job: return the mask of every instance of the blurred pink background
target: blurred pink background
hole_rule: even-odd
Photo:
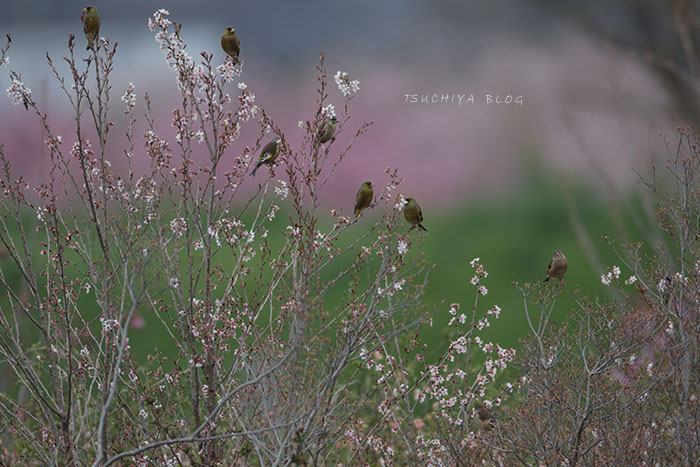
[[[294,145],[302,136],[296,122],[313,118],[318,54],[324,50],[330,83],[329,102],[342,110],[343,98],[331,79],[338,69],[360,80],[360,90],[351,101],[351,120],[334,145],[338,151],[364,120],[375,122],[336,173],[325,194],[328,205],[348,211],[357,188],[364,180],[383,181],[385,167],[397,168],[406,181],[400,191],[421,200],[422,207],[474,203],[485,197],[516,193],[527,161],[537,158],[563,181],[582,178],[594,187],[627,188],[636,179],[632,167],[647,166],[650,160],[665,156],[661,134],[673,135],[678,122],[663,87],[645,63],[539,9],[538,2],[507,2],[509,9],[481,1],[470,7],[459,7],[457,2],[393,2],[311,3],[305,8],[280,1],[237,5],[217,1],[198,8],[186,2],[143,2],[132,8],[96,2],[102,16],[101,35],[119,43],[112,83],[112,118],[116,123],[108,149],[115,166],[123,159],[124,131],[123,103],[119,99],[131,81],[137,88],[136,116],[144,116],[143,94],[149,92],[161,135],[172,136],[171,114],[177,91],[174,77],[145,23],[158,7],[168,8],[172,21],[184,23],[182,33],[194,58],[203,50],[214,53],[216,65],[224,59],[218,41],[225,27],[232,24],[238,32],[245,64],[241,78]],[[0,85],[4,91],[10,85],[9,68],[19,72],[69,150],[74,121],[66,101],[45,62],[47,50],[62,72],[68,33],[76,34],[79,52],[86,55],[80,19],[82,2],[44,2],[38,10],[12,0],[0,22],[0,32],[13,34],[10,63],[0,68]],[[36,183],[48,172],[48,151],[41,145],[44,137],[38,117],[11,103],[4,93],[0,98],[0,140],[17,171]],[[474,94],[475,103],[407,103],[405,94]],[[522,96],[524,105],[485,103],[485,94]],[[242,128],[241,147],[254,141],[259,129],[253,121]],[[143,156],[143,122],[141,118],[136,149]],[[246,180],[251,188],[265,177]],[[238,91],[232,83],[230,92],[234,97]]]

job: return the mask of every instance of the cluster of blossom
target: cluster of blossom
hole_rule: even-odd
[[[425,370],[421,372],[421,380],[425,379],[424,385],[416,385],[416,398],[419,403],[425,402],[427,397],[434,400],[437,418],[446,424],[440,431],[445,434],[455,430],[462,430],[467,422],[467,417],[474,417],[474,401],[480,398],[486,407],[501,405],[504,394],[512,392],[525,381],[519,381],[517,385],[510,383],[506,384],[501,395],[490,401],[484,399],[487,387],[495,382],[497,375],[505,370],[515,358],[515,349],[503,348],[496,344],[483,342],[479,336],[474,336],[469,323],[474,322],[477,312],[476,307],[473,312],[475,316],[469,320],[465,313],[460,313],[460,304],[452,303],[448,311],[450,318],[450,326],[460,326],[460,332],[450,343],[447,352],[434,364],[426,364],[422,355],[417,355],[416,359],[425,365]],[[396,377],[395,361],[391,356],[378,353],[371,354],[363,347],[358,355],[368,368],[380,373],[377,383],[388,396],[379,407],[386,418],[391,414],[391,404],[399,404],[410,386]],[[421,432],[417,445],[419,458],[431,465],[449,465],[449,453],[445,451],[441,440],[437,439],[426,440]],[[475,370],[463,368],[464,355],[471,353],[473,343],[487,356],[481,367]],[[499,318],[501,309],[495,304],[485,312],[483,319],[478,322],[488,323],[487,317]],[[476,257],[470,264],[477,270],[476,277],[481,280],[489,275]],[[471,431],[465,431],[464,446],[475,443],[475,434]],[[380,362],[381,359],[386,359],[386,365]]]
[[[689,280],[688,276],[683,276],[679,271],[672,276],[672,282],[676,282],[680,284],[688,284]]]
[[[478,293],[484,296],[488,294],[488,289],[480,283],[481,279],[488,276],[487,272],[479,262],[480,258],[476,257],[469,264],[474,268],[476,268],[475,275],[471,278],[470,283],[475,286],[477,286]]]
[[[209,235],[214,237],[220,247],[219,238],[219,234],[222,233],[225,242],[231,245],[237,242],[239,238],[243,238],[246,232],[244,223],[234,217],[226,217],[219,220],[212,226],[208,228]]]
[[[227,55],[224,63],[216,67],[217,72],[225,84],[233,81],[241,75],[242,69],[242,65],[238,64],[239,65],[234,64],[234,63],[230,56]]]
[[[335,105],[331,104],[327,104],[329,105],[324,106],[321,111],[321,117],[325,119],[325,118],[329,118],[336,117]]]
[[[601,277],[601,281],[605,286],[610,285],[611,281],[614,279],[619,279],[621,272],[620,268],[617,266],[613,266],[610,271],[607,272],[607,274],[602,274]]]
[[[83,140],[74,142],[71,148],[70,154],[72,157],[78,159],[87,158],[95,154],[91,148],[91,144],[89,139],[85,139]]]
[[[159,194],[159,188],[157,183],[152,177],[139,177],[133,185],[128,189],[123,179],[112,173],[105,171],[105,177],[99,177],[100,171],[93,167],[93,175],[104,181],[106,186],[107,191],[110,195],[110,199],[114,199],[118,200],[126,212],[133,213],[140,211],[136,204],[142,202],[145,204],[146,212],[143,219],[143,225],[138,223],[134,225],[134,229],[139,229],[148,224],[157,216],[154,212],[157,205],[156,201],[160,199]]]
[[[181,112],[180,109],[173,109],[173,118],[171,124],[177,131],[175,137],[176,141],[181,145],[186,140],[194,136],[190,123],[196,121],[198,118],[196,113],[192,112]],[[150,137],[156,136],[155,134],[151,134]]]
[[[91,378],[94,378],[96,373],[96,369],[89,357],[89,351],[87,347],[83,347],[80,351],[80,358],[76,360],[78,369],[85,372],[86,375]]]
[[[227,181],[228,181],[227,186],[232,189],[237,189],[240,178],[246,174],[252,158],[249,147],[245,147],[241,155],[235,157],[231,166],[232,167],[231,171],[226,173]]]
[[[405,285],[406,281],[405,279],[401,279],[395,281],[388,284],[386,288],[377,287],[377,295],[380,297],[386,296],[387,297],[392,297],[396,291],[402,290],[404,285]]]
[[[12,81],[11,85],[7,90],[7,94],[11,101],[13,105],[24,105],[26,106],[31,99],[31,91],[21,80],[20,76],[15,76]]]
[[[449,464],[444,461],[444,459],[449,452],[447,448],[439,439],[433,438],[427,438],[422,432],[415,436],[417,458],[425,462],[426,467],[443,467]]]
[[[438,402],[441,408],[440,417],[446,420],[450,425],[461,426],[464,422],[461,410],[452,415],[447,409],[454,407],[466,407],[470,402],[478,397],[484,398],[487,383],[494,382],[499,370],[505,370],[510,362],[515,359],[515,350],[503,348],[491,343],[483,343],[479,336],[467,337],[472,334],[467,330],[452,341],[448,351],[444,356],[442,364],[428,366],[428,383],[424,393],[429,395]],[[488,355],[485,362],[466,392],[461,389],[462,385],[457,385],[455,393],[451,391],[449,384],[456,378],[464,381],[468,375],[460,368],[454,371],[449,368],[448,364],[457,361],[457,355],[470,353],[472,342],[477,344],[482,351]],[[449,313],[452,317],[450,321],[451,325],[458,323],[463,324],[467,321],[466,316],[461,313],[458,317],[459,304],[451,304]],[[499,307],[495,306],[487,311],[488,315],[498,317],[500,311]],[[480,277],[485,277],[485,272],[482,267],[479,272]],[[476,267],[478,263],[478,258],[472,261],[472,266]],[[487,320],[485,324],[475,326],[479,329],[489,324]],[[501,399],[497,398],[496,405],[500,404]],[[497,358],[490,356],[496,351]]]
[[[458,318],[457,313],[460,307],[460,303],[452,303],[448,312],[452,317],[449,322],[447,326],[451,326],[456,322],[454,321],[459,321],[460,324],[464,324],[467,318],[465,314],[463,313],[460,314]]]
[[[190,56],[185,51],[185,45],[177,30],[168,34],[169,29],[172,23],[167,17],[170,13],[164,9],[159,9],[154,13],[153,18],[149,18],[148,22],[148,26],[151,31],[157,30],[155,38],[161,50],[165,52],[169,68],[176,72],[178,86],[181,92],[186,95],[190,95],[194,83],[190,81],[195,75],[195,67],[194,62]]]
[[[283,180],[278,180],[278,186],[275,186],[274,190],[276,195],[280,197],[282,200],[286,199],[289,195],[289,188],[287,182]]]
[[[406,254],[408,252],[409,248],[409,243],[401,237],[397,242],[397,250],[398,254],[402,256]]]
[[[275,217],[278,210],[279,210],[279,206],[275,204],[272,204],[270,207],[268,212],[266,216],[268,220],[272,221]]]
[[[145,132],[144,136],[146,140],[145,145],[147,149],[146,152],[151,159],[154,166],[160,168],[168,167],[172,156],[169,145],[168,145],[167,141],[158,137],[153,130],[150,129]]]
[[[129,82],[127,89],[121,97],[121,101],[125,103],[126,107],[125,114],[130,114],[133,110],[136,104],[135,87],[133,83]]]
[[[246,122],[254,118],[257,113],[259,109],[255,102],[255,95],[246,89],[245,83],[239,83],[238,86],[241,90],[241,94],[239,97],[239,103],[240,105],[238,113],[242,121]]]
[[[399,194],[396,204],[394,205],[394,209],[398,211],[402,211],[404,207],[407,203],[406,199],[403,194]]]
[[[219,134],[220,150],[222,151],[229,147],[233,142],[239,138],[240,134],[240,124],[237,118],[235,118],[231,112],[226,112],[226,117],[221,120],[221,128],[222,130]]]
[[[347,72],[337,71],[334,77],[336,83],[340,91],[344,96],[348,97],[355,93],[359,91],[359,80],[350,80]]]
[[[316,236],[313,243],[314,250],[318,253],[321,248],[325,248],[330,254],[333,246],[333,237],[327,234],[317,230]]]
[[[182,236],[187,230],[187,219],[180,217],[179,218],[175,218],[170,221],[170,227],[174,235],[178,238]]]
[[[380,465],[385,465],[389,466],[394,465],[393,457],[394,455],[394,449],[378,436],[369,435],[365,441],[366,445],[370,447],[374,452],[380,456]]]
[[[379,196],[376,197],[376,202],[384,201],[384,203],[388,205],[391,201],[393,196],[392,192],[397,189],[400,184],[403,183],[404,179],[398,176],[398,172],[395,168],[392,172],[391,167],[386,167],[384,171],[385,174],[389,175],[390,179]],[[405,204],[404,196],[399,194],[394,206],[396,210],[402,209]]]
[[[120,324],[118,320],[114,319],[108,319],[101,315],[100,320],[102,327],[102,334],[106,336],[113,331],[120,329]]]

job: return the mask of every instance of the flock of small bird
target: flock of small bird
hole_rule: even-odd
[[[81,18],[88,43],[86,50],[92,49],[99,33],[101,19],[96,7],[87,5],[83,10]],[[273,166],[281,150],[281,141],[280,137],[275,137],[264,146],[251,173],[252,177],[262,165]],[[240,51],[240,42],[233,27],[228,26],[221,37],[221,46],[225,53],[230,56],[234,64],[240,63],[239,57]],[[411,226],[410,230],[416,228],[428,232],[423,225],[423,216],[421,208],[413,198],[406,198],[403,210],[404,218]],[[561,251],[556,250],[547,268],[547,274],[545,282],[552,278],[562,280],[567,269],[568,263],[566,258]],[[354,216],[357,217],[370,206],[373,200],[373,189],[372,182],[367,181],[362,184],[356,195]],[[324,118],[319,131],[318,138],[319,144],[324,144],[331,140],[335,134],[337,121],[336,116]]]

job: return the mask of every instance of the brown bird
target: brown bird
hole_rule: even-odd
[[[416,227],[422,230],[427,232],[427,229],[422,225],[423,217],[421,208],[413,198],[406,198],[406,204],[403,209],[405,220],[413,226],[408,230],[411,230]]]
[[[475,405],[480,422],[481,421],[482,425],[486,431],[491,431],[495,422],[495,418],[493,415],[485,405],[479,402],[478,401]]]
[[[98,38],[101,21],[100,16],[96,7],[89,5],[83,9],[81,19],[84,26],[84,32],[88,41],[87,50],[93,49],[94,41]]]
[[[367,181],[363,183],[356,195],[356,201],[354,211],[354,216],[358,217],[361,213],[363,211],[370,206],[373,198],[373,191],[372,182]]]
[[[224,33],[221,37],[221,45],[224,51],[233,59],[233,63],[236,64],[240,63],[239,59],[240,49],[240,43],[238,38],[233,27],[230,26],[226,28]]]
[[[332,139],[336,131],[337,118],[334,116],[325,119],[321,126],[319,131],[320,135],[319,140],[321,144],[324,144]]]
[[[568,266],[568,262],[566,258],[560,250],[554,251],[553,257],[550,261],[547,268],[547,276],[544,280],[544,282],[548,281],[551,278],[558,278],[561,282],[565,274]]]

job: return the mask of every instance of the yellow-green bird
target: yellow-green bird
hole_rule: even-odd
[[[101,21],[100,16],[96,7],[89,5],[83,9],[81,19],[84,26],[84,32],[88,41],[88,44],[85,50],[89,50],[93,47],[94,41],[98,38]]]
[[[405,219],[413,226],[408,230],[411,230],[416,227],[423,230],[427,232],[427,229],[422,225],[423,217],[421,208],[413,198],[406,198],[406,203],[403,211]]]
[[[273,165],[280,152],[281,143],[281,139],[279,137],[275,137],[268,143],[264,146],[257,162],[251,174],[253,176],[254,176],[258,168],[264,165]]]
[[[230,26],[226,28],[224,33],[221,37],[221,45],[224,51],[233,59],[233,63],[236,64],[240,63],[238,58],[240,53],[240,43],[235,31],[233,27]]]
[[[554,277],[559,279],[559,281],[562,281],[565,274],[568,266],[568,262],[566,258],[560,250],[555,250],[553,256],[548,265],[547,270],[547,275],[543,282],[545,282]]]
[[[356,195],[356,199],[354,211],[354,216],[358,217],[361,213],[363,211],[369,207],[372,201],[373,197],[373,189],[372,182],[367,181],[362,184]]]
[[[325,119],[320,128],[319,134],[320,134],[319,140],[321,144],[324,144],[332,139],[336,132],[336,128],[337,118],[334,116]]]

